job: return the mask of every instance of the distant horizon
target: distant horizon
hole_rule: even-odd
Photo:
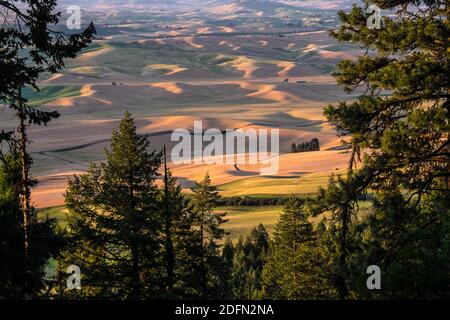
[[[96,6],[101,6],[105,7],[121,5],[122,6],[127,6],[130,8],[134,6],[138,7],[142,6],[153,5],[169,7],[178,6],[188,8],[201,8],[205,6],[205,4],[210,5],[227,5],[237,3],[277,3],[289,6],[301,8],[304,7],[309,7],[319,9],[340,9],[347,8],[352,4],[361,2],[361,0],[335,0],[331,1],[317,0],[192,0],[188,3],[181,0],[58,0],[58,5],[73,5]]]

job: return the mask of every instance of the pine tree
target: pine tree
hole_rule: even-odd
[[[311,147],[310,142],[306,142],[305,147],[305,152],[310,152],[311,151]]]
[[[40,74],[44,72],[55,73],[64,67],[64,58],[74,58],[78,52],[91,42],[95,33],[95,28],[92,23],[83,32],[69,36],[61,32],[52,31],[50,26],[58,24],[61,15],[54,12],[56,5],[56,0],[37,1],[25,0],[17,4],[13,1],[0,1],[0,9],[4,18],[0,35],[0,68],[1,72],[0,91],[0,101],[15,111],[18,122],[17,135],[16,139],[18,148],[21,166],[21,178],[19,182],[20,192],[20,214],[22,214],[23,240],[25,255],[28,255],[31,244],[29,239],[33,221],[31,201],[31,191],[35,183],[30,176],[30,171],[32,160],[27,150],[28,144],[27,123],[41,125],[59,117],[58,113],[54,111],[44,111],[29,105],[23,95],[23,88],[31,87],[37,90],[37,81]]]
[[[226,290],[228,294],[227,299],[228,297],[228,299],[233,297],[233,282],[232,277],[234,265],[234,259],[236,254],[234,245],[231,239],[227,238],[223,246],[222,251],[222,257],[226,270],[224,274],[225,279],[224,282],[226,282]]]
[[[218,193],[217,188],[213,186],[209,175],[206,175],[202,181],[196,184],[193,188],[192,202],[196,216],[194,226],[197,230],[198,234],[198,264],[196,270],[198,274],[198,280],[200,284],[200,295],[204,298],[220,298],[228,295],[227,288],[228,279],[223,275],[226,271],[226,266],[220,252],[221,242],[226,233],[222,226],[228,220],[224,219],[227,213],[219,213],[214,210],[220,197]]]
[[[173,202],[172,196],[179,197],[175,201],[181,198],[174,180],[170,175],[167,165],[167,160],[166,149],[164,145],[163,158],[164,156],[164,183],[162,197],[164,224],[164,244],[165,250],[166,278],[166,288],[168,292],[172,292],[174,287],[175,277],[175,257],[173,233],[174,233],[174,223],[179,215],[183,211],[178,207],[174,208],[174,205],[179,205],[180,203]]]
[[[297,153],[298,152],[297,147],[298,146],[294,143],[292,143],[291,148],[291,152],[293,153]]]
[[[311,151],[320,151],[320,143],[318,139],[316,138],[315,138],[311,141],[310,145],[311,147]]]
[[[436,281],[428,282],[426,274],[434,269],[433,279],[441,278],[445,283],[449,270],[441,252],[448,253],[447,237],[443,235],[448,233],[448,208],[450,172],[449,137],[449,59],[448,42],[449,26],[448,19],[449,1],[378,1],[366,1],[366,6],[374,4],[397,13],[383,18],[381,29],[369,29],[363,7],[354,6],[350,13],[340,12],[341,28],[331,34],[339,40],[358,43],[367,49],[366,53],[355,61],[345,60],[339,63],[336,75],[338,83],[348,92],[364,87],[365,93],[353,101],[329,106],[325,113],[330,122],[336,126],[341,135],[348,136],[353,149],[347,177],[334,178],[327,189],[321,191],[316,199],[310,203],[311,212],[316,215],[326,211],[332,213],[330,229],[336,228],[338,232],[337,287],[342,298],[368,294],[360,275],[369,263],[376,264],[382,268],[385,281],[391,284],[384,297],[404,297],[420,291],[423,297],[448,296],[448,291]],[[373,193],[374,205],[368,217],[360,217],[358,198],[369,191]],[[414,266],[416,275],[407,287],[403,285],[412,275],[398,272],[405,265]],[[355,265],[353,261],[359,261],[362,265]],[[391,243],[391,247],[385,247],[386,243]]]
[[[161,189],[161,198],[160,202],[163,213],[163,235],[165,274],[166,293],[164,296],[168,298],[192,298],[197,294],[196,291],[195,277],[193,277],[192,272],[196,265],[196,239],[197,235],[193,227],[195,217],[192,206],[184,194],[182,188],[167,166],[166,152],[164,147],[164,184]]]
[[[306,146],[305,143],[301,143],[303,144],[299,144],[297,148],[297,151],[301,153],[307,151],[305,150]]]
[[[450,295],[448,284],[450,280],[450,242],[448,237],[450,228],[450,198],[442,199],[439,193],[434,193],[425,197],[424,201],[431,206],[419,210],[408,205],[400,191],[388,193],[386,192],[375,199],[373,213],[367,217],[362,218],[362,222],[356,226],[364,232],[359,239],[360,249],[352,258],[352,262],[349,267],[350,277],[353,283],[355,294],[358,298],[375,299],[448,299]],[[371,265],[378,265],[382,271],[382,290],[368,291],[366,285],[366,268]]]
[[[235,298],[240,299],[252,300],[261,298],[262,294],[262,271],[264,266],[269,245],[269,235],[264,226],[261,224],[244,237],[241,236],[234,251],[234,260],[232,277],[233,293]]]
[[[230,271],[232,271],[233,265],[233,261],[235,253],[235,249],[232,240],[229,238],[228,237],[225,241],[222,251],[222,256],[226,265]]]
[[[160,287],[164,282],[161,277],[163,267],[161,262],[160,237],[162,226],[161,209],[159,199],[159,190],[155,183],[159,175],[158,171],[161,164],[161,154],[148,151],[150,144],[147,137],[138,133],[132,116],[127,112],[122,120],[118,131],[113,131],[110,149],[106,151],[107,161],[98,165],[92,163],[86,174],[74,177],[70,182],[66,195],[66,205],[70,212],[69,219],[70,231],[73,236],[74,244],[66,260],[80,267],[83,273],[84,293],[100,297],[131,299],[140,299],[153,297],[165,289]]]
[[[33,227],[29,231],[29,239],[32,240],[29,252],[26,256],[23,246],[24,231],[22,227],[21,215],[16,214],[20,211],[20,204],[18,182],[20,178],[20,170],[21,164],[13,143],[7,155],[0,152],[1,157],[0,164],[0,262],[0,299],[12,299],[37,298],[44,295],[43,289],[46,285],[44,280],[45,268],[51,257],[56,257],[65,243],[63,236],[56,228],[56,221],[52,219],[38,219],[35,209],[30,207],[30,215]]]
[[[292,300],[303,299],[324,298],[324,288],[326,288],[326,281],[323,276],[324,267],[323,263],[322,254],[318,248],[318,242],[317,237],[312,225],[308,220],[308,216],[303,209],[303,202],[295,198],[290,198],[286,204],[284,211],[280,217],[275,229],[273,242],[271,242],[269,253],[262,275],[263,285],[263,297],[270,299],[287,299]]]

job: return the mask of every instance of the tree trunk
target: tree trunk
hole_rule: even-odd
[[[19,153],[21,164],[22,173],[21,171],[20,192],[20,205],[23,215],[24,246],[24,252],[26,257],[30,256],[29,255],[29,249],[30,245],[29,240],[30,227],[31,195],[30,179],[29,175],[30,165],[30,160],[27,151],[28,138],[27,134],[25,120],[26,122],[26,115],[22,109],[21,94],[21,89],[19,89],[19,111],[17,112],[17,116],[19,120],[18,135],[19,133]]]
[[[31,216],[31,183],[29,174],[30,168],[30,159],[27,150],[28,139],[26,125],[26,115],[22,108],[22,91],[20,87],[18,91],[18,104],[19,110],[16,115],[19,120],[19,125],[17,131],[19,136],[18,143],[19,154],[21,169],[19,188],[20,211],[21,209],[23,217],[22,223],[23,233],[23,248],[25,257],[28,259],[30,251],[30,238]],[[23,283],[25,299],[31,299],[31,294],[27,278],[29,274],[25,274]]]
[[[339,267],[339,271],[337,281],[337,286],[339,293],[340,299],[343,300],[347,298],[348,294],[348,290],[346,282],[346,254],[347,256],[346,250],[347,238],[349,213],[348,208],[344,208],[341,214],[341,220],[340,243],[340,248]]]
[[[141,300],[140,279],[139,258],[139,254],[137,249],[135,245],[133,245],[131,250],[132,258],[132,268],[133,276],[132,274],[133,279],[132,298],[134,300]]]
[[[166,239],[165,243],[166,253],[166,261],[167,283],[167,289],[170,293],[173,289],[174,281],[174,269],[175,259],[174,248],[173,244],[172,233],[171,214],[169,206],[168,173],[167,162],[166,147],[164,146],[164,182],[164,195],[165,217],[165,225]]]
[[[200,229],[201,237],[201,277],[202,293],[203,299],[207,299],[207,280],[206,259],[205,249],[204,234],[204,229],[205,217],[204,210],[202,207],[201,214],[201,225]]]
[[[133,287],[132,290],[132,299],[137,300],[141,299],[140,291],[140,265],[139,252],[138,248],[135,243],[131,243],[132,274]],[[133,229],[137,228],[136,227],[135,215],[136,215],[135,209],[136,207],[135,201],[134,182],[134,168],[131,159],[129,161],[129,185],[130,207],[130,213],[132,221]],[[133,231],[139,233],[139,230],[135,230]]]

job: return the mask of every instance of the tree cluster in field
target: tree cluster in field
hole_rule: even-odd
[[[320,151],[320,143],[318,139],[316,137],[309,142],[303,143],[297,145],[294,143],[292,143],[291,148],[291,152],[294,153],[313,152]]]

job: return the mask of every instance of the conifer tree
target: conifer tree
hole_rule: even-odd
[[[291,146],[291,152],[293,153],[297,153],[298,152],[297,147],[298,146],[294,143],[292,143]]]
[[[238,299],[244,299],[249,300],[260,299],[262,295],[262,271],[265,264],[269,243],[269,235],[264,226],[261,224],[256,228],[255,228],[248,234],[245,237],[241,236],[234,250],[234,260],[232,277],[233,291],[234,297]]]
[[[52,219],[38,219],[35,209],[31,208],[30,215],[33,219],[33,227],[30,231],[29,236],[32,244],[28,256],[23,249],[23,239],[22,216],[17,214],[20,209],[20,204],[18,182],[20,178],[20,160],[17,154],[15,144],[11,144],[6,155],[0,151],[0,262],[0,299],[12,299],[16,300],[36,298],[44,295],[45,281],[44,282],[45,267],[51,257],[56,257],[64,244],[63,236],[56,228],[56,221]]]
[[[323,271],[327,269],[323,264],[322,253],[318,247],[319,243],[315,232],[312,225],[308,220],[308,216],[303,209],[303,202],[295,198],[290,198],[286,204],[283,212],[275,228],[274,238],[271,243],[268,257],[263,272],[263,297],[270,299],[284,299],[293,300],[302,299],[325,298],[326,281],[323,276]]]
[[[74,242],[66,260],[80,267],[83,275],[84,293],[100,297],[131,299],[141,299],[154,297],[165,289],[160,287],[165,283],[161,278],[163,266],[161,262],[160,237],[162,228],[161,209],[159,199],[159,190],[155,183],[161,163],[161,154],[149,151],[150,144],[147,137],[138,133],[133,119],[127,111],[117,131],[113,131],[110,149],[106,151],[106,162],[99,164],[92,163],[86,174],[74,177],[70,182],[66,195],[66,204],[70,212],[69,219],[70,232],[73,236]]]
[[[228,281],[224,275],[226,271],[226,266],[220,252],[222,246],[221,242],[226,233],[222,226],[228,220],[224,219],[227,213],[219,213],[215,211],[220,196],[215,186],[213,186],[209,175],[207,174],[201,182],[196,183],[193,189],[192,202],[196,216],[194,226],[197,230],[198,236],[198,264],[196,270],[198,274],[198,280],[200,284],[200,295],[204,298],[218,298],[226,296],[229,294],[227,285]]]
[[[434,270],[434,279],[440,278],[446,281],[449,269],[441,253],[449,254],[445,233],[448,234],[448,208],[450,172],[449,137],[449,57],[448,44],[449,24],[448,19],[449,1],[365,1],[364,7],[354,6],[350,13],[340,12],[341,28],[331,33],[337,40],[357,43],[366,48],[366,53],[355,61],[345,60],[338,64],[337,81],[348,92],[364,87],[364,93],[353,101],[329,106],[325,113],[328,119],[353,146],[347,177],[334,178],[327,189],[320,192],[316,199],[308,204],[312,214],[319,215],[326,211],[332,213],[330,229],[337,228],[338,251],[336,286],[342,298],[368,294],[357,274],[366,268],[368,263],[379,265],[391,286],[386,297],[403,297],[409,293],[421,291],[423,295],[436,296],[446,296],[449,292],[435,281],[430,283],[426,280],[427,270]],[[380,29],[369,28],[365,7],[375,3],[383,10],[390,10],[396,14],[383,17]],[[370,216],[361,221],[358,198],[368,192],[373,193],[374,203]],[[405,272],[402,276],[398,271],[402,265],[415,266],[416,275],[408,287],[402,285],[411,276]],[[394,237],[391,248],[385,247],[388,233]],[[363,265],[354,265],[353,261],[359,261]],[[360,239],[356,247],[354,239]]]
[[[301,153],[301,152],[305,152],[306,145],[304,144],[306,143],[301,143],[303,144],[299,144],[297,148],[297,151]]]
[[[316,138],[315,138],[311,141],[310,146],[311,150],[309,151],[320,151],[320,143],[318,139]]]
[[[222,251],[222,256],[227,267],[230,273],[232,272],[233,265],[233,261],[235,254],[235,248],[233,243],[231,239],[229,238],[228,237],[225,241]]]
[[[171,195],[179,196],[181,194],[179,193],[175,195],[174,193],[179,190],[173,190],[177,187],[174,183],[167,166],[167,158],[166,149],[164,145],[163,155],[164,161],[164,182],[162,198],[164,223],[164,243],[165,253],[166,275],[167,276],[166,283],[167,287],[166,288],[168,292],[172,292],[174,287],[175,277],[174,273],[175,265],[175,258],[173,234],[173,230],[174,216],[178,216],[180,212],[177,207],[174,211],[173,205],[178,204],[171,201]]]
[[[0,102],[9,106],[16,114],[18,125],[16,138],[20,160],[21,177],[19,181],[20,192],[19,196],[20,204],[18,213],[22,214],[23,244],[25,255],[29,255],[30,241],[30,234],[34,221],[31,203],[31,191],[36,182],[30,176],[30,171],[32,160],[28,152],[28,143],[27,124],[46,124],[53,119],[58,118],[59,114],[54,111],[44,111],[29,105],[23,95],[23,89],[27,87],[38,89],[37,82],[39,75],[44,72],[55,73],[64,67],[64,59],[75,57],[77,53],[91,42],[95,33],[95,28],[92,23],[81,33],[73,34],[69,36],[62,32],[50,30],[60,21],[60,13],[55,12],[57,0],[37,1],[25,0],[18,3],[14,1],[0,1],[0,9],[3,19],[0,34]]]
[[[197,235],[193,227],[195,216],[192,206],[184,194],[181,186],[173,176],[167,165],[167,160],[166,151],[164,147],[164,184],[161,189],[161,198],[160,202],[163,213],[163,240],[164,250],[163,255],[164,259],[166,292],[165,297],[170,298],[192,298],[197,294],[196,290],[197,286],[194,282],[197,279],[191,274],[196,265],[196,240]]]

